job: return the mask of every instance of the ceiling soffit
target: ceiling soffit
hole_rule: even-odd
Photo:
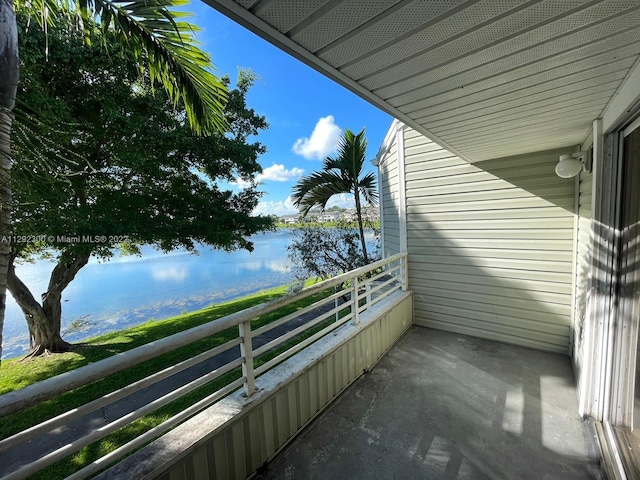
[[[600,116],[638,61],[640,53],[640,2],[636,0],[467,0],[403,0],[208,0],[212,6],[467,160],[476,161],[580,144],[588,134],[593,120]]]

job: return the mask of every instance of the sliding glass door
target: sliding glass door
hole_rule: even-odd
[[[620,133],[619,145],[620,149],[621,169],[619,206],[619,232],[620,236],[619,249],[618,281],[615,297],[615,341],[610,410],[609,417],[616,440],[618,453],[628,478],[640,478],[640,342],[638,341],[640,320],[640,126],[637,120]]]

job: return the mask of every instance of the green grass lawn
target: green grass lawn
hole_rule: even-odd
[[[151,342],[251,307],[286,295],[288,286],[282,286],[204,309],[158,321],[150,320],[138,326],[89,339],[80,344],[76,344],[72,352],[56,354],[22,361],[18,358],[3,360],[0,369],[0,395],[29,385],[48,378],[80,367]],[[306,298],[300,306],[297,302],[293,311],[298,310],[310,303]],[[267,317],[282,316],[278,310]],[[258,324],[262,320],[258,318],[254,323]],[[315,296],[316,301],[319,297]]]
[[[198,311],[159,321],[151,321],[139,326],[93,338],[75,347],[72,352],[25,360],[14,359],[2,362],[0,373],[0,393],[6,393],[59,374],[230,314],[286,295],[288,287],[284,286]],[[39,404],[0,419],[0,438],[4,438],[106,394],[237,337],[238,329],[234,327],[132,367]],[[119,430],[73,455],[43,470],[33,478],[51,479],[67,476],[85,465],[134,438],[241,376],[238,368]],[[303,308],[333,293],[332,288],[290,304],[269,314],[255,318],[252,322],[252,328],[257,328]],[[333,317],[274,350],[266,353],[256,360],[256,366],[263,363],[335,321]]]

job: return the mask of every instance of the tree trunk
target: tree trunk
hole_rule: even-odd
[[[19,74],[18,37],[16,19],[13,7],[12,0],[0,0],[0,360],[2,351],[2,335],[6,302],[7,272],[9,264],[10,246],[9,241],[3,241],[2,237],[7,237],[11,231],[11,217],[10,213],[11,195],[10,180],[11,174],[10,143],[12,120],[11,113],[15,104]]]
[[[63,291],[75,277],[80,269],[87,264],[90,254],[83,254],[72,257],[68,262],[61,258],[52,272],[47,291],[42,294],[42,306],[38,303],[26,285],[16,276],[12,255],[8,271],[8,287],[24,314],[28,325],[30,336],[30,351],[27,357],[39,356],[45,354],[68,351],[71,345],[61,338],[61,300]]]
[[[359,229],[359,233],[362,247],[365,264],[369,264],[369,260],[367,252],[362,217],[361,210],[361,206],[358,188],[357,182],[354,190],[354,196],[356,207],[356,211]]]

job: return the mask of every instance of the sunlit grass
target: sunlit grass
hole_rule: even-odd
[[[228,315],[235,312],[284,296],[287,292],[287,287],[283,286],[193,312],[180,315],[159,321],[150,320],[138,326],[94,337],[74,346],[75,351],[20,361],[20,358],[3,360],[0,369],[0,395],[15,390],[45,379],[80,367],[168,336]]]
[[[286,295],[287,287],[281,287],[237,300],[161,321],[151,321],[136,327],[100,336],[86,341],[72,352],[21,361],[15,359],[2,363],[1,392],[8,392],[104,358],[230,314]],[[145,377],[237,337],[238,329],[234,327],[113,375],[0,419],[0,438],[4,438]],[[59,462],[43,470],[31,478],[62,478],[70,474],[133,439],[240,377],[242,372],[238,368],[115,432]],[[303,308],[333,293],[331,289],[285,306],[271,313],[252,320],[252,328],[257,328]],[[255,360],[255,366],[261,365],[335,321],[335,315]]]

